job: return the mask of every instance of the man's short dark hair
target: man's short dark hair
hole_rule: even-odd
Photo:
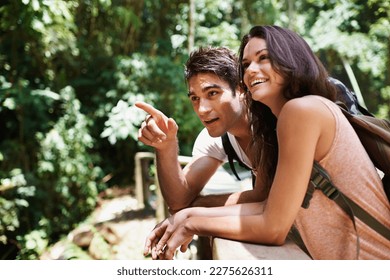
[[[192,52],[190,56],[185,65],[185,78],[187,82],[192,77],[200,73],[210,73],[214,74],[220,78],[228,83],[234,95],[239,83],[238,61],[238,57],[229,49],[224,47],[200,47],[199,49]]]

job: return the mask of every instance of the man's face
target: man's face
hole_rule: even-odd
[[[244,106],[241,95],[241,94],[238,90],[234,96],[228,83],[219,78],[217,75],[210,73],[200,73],[190,78],[188,82],[189,89],[189,93],[188,95],[194,110],[212,137],[219,137],[239,123],[238,120],[243,117],[244,111]]]

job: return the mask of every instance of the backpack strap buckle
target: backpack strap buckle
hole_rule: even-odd
[[[328,197],[333,200],[334,200],[338,197],[339,193],[338,189],[332,184],[330,177],[326,171],[316,162],[314,162],[310,181],[314,186],[316,189],[320,190]]]
[[[316,189],[320,190],[328,197],[333,200],[334,200],[338,197],[339,193],[338,189],[335,187],[324,178],[320,175],[316,178],[321,177],[321,179],[316,182],[313,181],[313,183]]]
[[[314,162],[314,163],[309,183],[308,188],[303,201],[302,207],[306,209],[310,206],[310,201],[313,195],[315,189],[322,191],[326,196],[333,200],[334,200],[339,196],[339,192],[337,188],[331,183],[329,176],[327,173],[318,163]]]

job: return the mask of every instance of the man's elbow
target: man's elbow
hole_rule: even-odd
[[[173,215],[180,211],[181,210],[187,207],[179,208],[168,207],[168,210],[169,214]]]
[[[190,203],[184,203],[172,202],[170,203],[166,202],[169,214],[176,214],[174,213],[178,212],[183,209],[187,208],[191,206]]]

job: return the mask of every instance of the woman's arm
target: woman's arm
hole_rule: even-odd
[[[264,222],[268,228],[274,228],[270,230],[274,235],[274,240],[278,243],[284,241],[301,207],[303,199],[307,189],[314,160],[318,161],[322,159],[329,150],[332,144],[335,132],[335,120],[331,112],[320,100],[312,98],[297,98],[287,102],[282,109],[278,117],[277,131],[279,150],[278,163],[274,179],[268,199],[268,202],[264,210]]]

